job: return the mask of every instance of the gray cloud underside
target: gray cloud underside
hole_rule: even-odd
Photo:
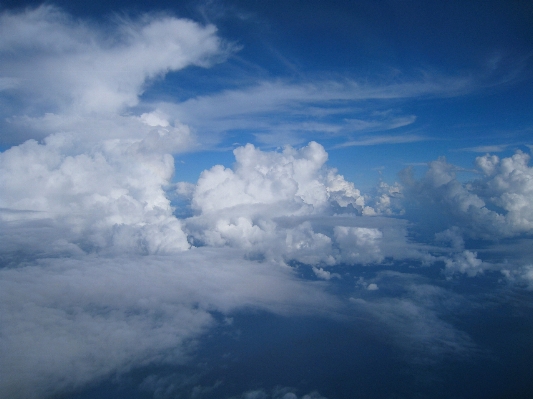
[[[156,363],[182,363],[192,351],[195,340],[215,322],[210,313],[216,311],[225,313],[245,308],[262,309],[284,315],[333,311],[338,305],[336,299],[324,293],[322,284],[299,281],[288,268],[273,267],[270,263],[247,262],[236,251],[204,248],[187,251],[178,256],[112,257],[85,256],[81,258],[45,259],[13,269],[0,270],[2,335],[0,343],[2,349],[1,376],[2,398],[38,397],[77,387],[115,372],[123,372],[135,367]]]

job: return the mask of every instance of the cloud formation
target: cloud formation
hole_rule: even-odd
[[[151,131],[146,126],[155,124],[128,116],[125,112],[128,108],[139,105],[139,96],[143,93],[146,83],[164,76],[167,72],[179,70],[192,65],[206,67],[225,58],[230,50],[216,35],[216,29],[213,25],[202,26],[192,21],[164,15],[145,15],[136,19],[118,19],[111,25],[104,27],[94,23],[76,20],[53,6],[45,5],[20,12],[3,12],[0,18],[0,74],[3,80],[3,90],[21,99],[24,106],[13,115],[3,114],[11,121],[4,127],[24,137],[40,137],[59,132],[74,132],[78,137],[83,134],[85,139],[142,138]]]
[[[273,151],[264,152],[249,144],[234,151],[236,161],[232,170],[219,165],[203,172],[196,185],[181,184],[179,191],[190,197],[191,205],[196,215],[184,221],[186,230],[191,237],[194,244],[221,247],[227,246],[244,249],[253,257],[274,259],[283,263],[293,260],[312,265],[357,264],[380,263],[385,256],[393,255],[389,249],[395,246],[409,248],[400,222],[377,219],[372,222],[366,217],[392,213],[390,199],[386,193],[381,194],[375,208],[365,205],[365,198],[355,186],[335,170],[326,166],[327,154],[322,146],[314,142],[298,150],[287,145],[282,152]],[[410,255],[418,258],[423,256],[412,246]],[[321,272],[316,275],[327,278],[328,274]],[[401,257],[407,254],[408,249],[401,254],[394,254]]]
[[[298,281],[289,271],[269,264],[247,261],[233,251],[195,249],[174,257],[166,256],[135,257],[128,253],[122,256],[102,257],[48,258],[23,266],[0,270],[2,334],[0,345],[3,355],[0,364],[1,398],[36,398],[75,388],[115,373],[150,364],[173,364],[185,362],[194,348],[194,340],[215,322],[210,312],[216,311],[227,313],[240,308],[251,307],[284,315],[332,311],[336,306],[336,300],[324,293],[320,284]]]
[[[268,151],[247,143],[234,149],[234,167],[217,165],[203,171],[196,183],[173,183],[175,153],[218,142],[206,131],[215,127],[220,132],[253,126],[260,141],[276,127],[278,135],[304,128],[333,135],[397,129],[415,122],[416,115],[399,115],[393,111],[369,112],[366,119],[343,118],[340,125],[327,120],[302,124],[301,117],[308,112],[320,116],[341,115],[354,101],[383,100],[436,95],[453,95],[469,89],[471,81],[433,79],[380,86],[360,85],[353,81],[292,84],[277,81],[190,99],[181,103],[145,102],[140,98],[151,82],[188,66],[208,67],[229,57],[233,48],[217,36],[216,28],[162,14],[144,15],[134,19],[118,18],[109,26],[75,19],[50,5],[0,15],[0,97],[15,99],[3,112],[3,142],[14,146],[0,153],[0,371],[1,398],[37,398],[59,394],[111,376],[149,365],[182,364],[194,355],[195,342],[216,323],[216,312],[226,315],[247,309],[262,310],[280,315],[369,316],[369,324],[383,326],[400,348],[414,347],[437,358],[444,353],[461,353],[470,346],[470,338],[439,316],[451,308],[438,307],[451,293],[397,272],[384,272],[369,279],[356,279],[342,268],[394,267],[404,261],[415,270],[441,262],[445,278],[455,278],[461,274],[474,278],[494,269],[510,282],[532,289],[533,169],[528,165],[530,156],[522,151],[504,159],[490,154],[477,158],[478,179],[466,182],[456,177],[459,170],[442,158],[430,163],[422,179],[404,172],[402,184],[381,182],[373,195],[364,194],[329,164],[327,151],[317,142]],[[346,146],[423,140],[418,135],[381,135],[349,141]],[[485,243],[519,238],[521,244],[511,248],[506,241],[496,251],[499,259],[491,260],[487,249],[475,247],[474,239]],[[170,199],[176,192],[185,198],[193,216],[179,219]],[[258,122],[256,117],[276,112],[287,118],[280,124]],[[350,287],[344,297],[328,293],[336,281]],[[273,391],[271,398],[294,399],[298,397],[291,389]],[[242,398],[268,398],[269,394],[261,390],[244,392]],[[393,290],[396,279],[403,281],[401,295]],[[323,107],[327,101],[337,101],[341,106]],[[316,392],[301,398],[322,398]],[[425,214],[435,218],[424,225]]]
[[[476,158],[476,165],[482,177],[466,183],[459,181],[456,176],[459,170],[454,165],[448,164],[444,158],[431,162],[425,176],[417,181],[407,172],[402,179],[413,199],[419,202],[422,208],[430,208],[442,215],[446,215],[449,222],[461,228],[464,233],[472,237],[495,239],[530,233],[533,228],[533,207],[529,199],[533,190],[532,180],[533,168],[528,165],[531,156],[518,150],[513,156],[501,159],[495,155],[486,155]]]

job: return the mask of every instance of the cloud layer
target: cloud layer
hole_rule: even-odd
[[[290,84],[279,81],[190,99],[180,103],[142,101],[142,94],[154,80],[189,66],[207,68],[226,59],[235,50],[218,36],[215,27],[161,14],[144,15],[134,19],[118,18],[105,25],[75,19],[50,5],[0,15],[0,99],[9,106],[2,111],[3,142],[12,147],[0,153],[0,390],[4,398],[37,398],[63,393],[142,366],[186,363],[194,354],[195,345],[217,321],[215,315],[256,309],[284,316],[305,315],[346,319],[365,318],[361,328],[379,326],[401,350],[437,358],[448,354],[461,355],[473,347],[471,338],[442,317],[457,308],[462,298],[415,275],[432,267],[439,268],[443,279],[477,278],[490,271],[509,284],[532,290],[533,170],[525,151],[501,158],[489,154],[476,158],[476,179],[458,179],[459,168],[441,158],[430,163],[421,179],[405,170],[401,184],[381,182],[372,194],[363,193],[328,163],[328,152],[317,142],[269,151],[247,143],[234,149],[234,166],[216,165],[203,171],[195,183],[175,182],[174,154],[220,141],[219,133],[252,126],[260,143],[303,128],[328,134],[395,129],[414,123],[417,117],[389,110],[364,114],[369,118],[342,118],[342,126],[326,121],[302,124],[303,111],[338,117],[347,102],[458,94],[467,90],[471,83],[463,79],[432,79],[379,86],[361,85],[352,81]],[[423,140],[419,135],[383,135],[349,141],[346,146]],[[181,195],[193,216],[180,218],[169,198]],[[276,111],[284,116],[282,123],[260,123],[256,118]],[[289,399],[298,398],[290,389],[275,390],[270,397]],[[264,390],[244,392],[242,398],[268,398]],[[371,278],[353,275],[364,269],[375,270]],[[327,101],[337,101],[342,106],[324,107]],[[396,270],[400,265],[411,268],[408,274]],[[322,398],[316,392],[302,398]],[[331,294],[342,286],[345,291],[338,295]],[[278,136],[269,135],[276,126]]]

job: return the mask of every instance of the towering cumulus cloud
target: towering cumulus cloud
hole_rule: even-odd
[[[0,18],[0,42],[1,70],[4,94],[19,99],[20,108],[7,110],[4,140],[15,143],[30,139],[0,153],[0,213],[1,221],[0,326],[0,397],[5,398],[44,397],[78,387],[111,374],[154,363],[183,363],[194,339],[214,322],[211,311],[227,312],[248,305],[287,315],[300,307],[331,308],[335,301],[323,293],[319,285],[299,282],[286,270],[243,260],[242,254],[220,250],[215,254],[207,249],[191,251],[182,222],[175,217],[166,192],[175,169],[171,153],[184,150],[194,140],[189,129],[154,108],[138,113],[127,111],[138,104],[145,83],[170,71],[193,65],[206,67],[228,54],[213,26],[202,26],[191,21],[158,15],[118,21],[112,30],[74,20],[53,7],[45,6],[20,13],[4,13]]]
[[[143,253],[159,253],[187,249],[189,245],[178,221],[173,215],[163,189],[174,172],[174,160],[168,153],[185,149],[192,140],[188,127],[169,120],[156,110],[136,116],[126,112],[128,108],[139,104],[139,97],[147,81],[190,65],[208,66],[218,57],[223,57],[225,52],[213,26],[201,26],[191,21],[165,16],[147,16],[134,20],[118,20],[114,27],[105,29],[73,19],[51,6],[44,6],[21,13],[3,13],[0,20],[0,55],[2,60],[0,73],[13,84],[5,90],[24,104],[14,115],[9,115],[5,130],[13,135],[9,141],[17,141],[26,137],[47,137],[41,142],[30,140],[1,154],[1,183],[5,193],[0,200],[4,218],[24,229],[28,221],[40,220],[48,225],[41,230],[9,239],[16,253],[23,241],[30,240],[25,245],[31,250],[73,253],[113,248]],[[40,243],[38,248],[32,242]]]
[[[268,258],[283,262],[294,260],[313,265],[332,265],[340,262],[349,263],[369,263],[379,261],[383,258],[380,245],[383,234],[378,228],[357,226],[359,218],[342,219],[340,215],[376,215],[376,210],[365,204],[365,199],[352,183],[347,181],[333,169],[326,167],[327,155],[322,146],[313,141],[299,150],[287,146],[282,152],[264,152],[249,144],[234,151],[236,162],[233,170],[219,165],[203,172],[195,186],[182,185],[181,191],[190,195],[192,208],[199,214],[184,222],[196,245],[227,246],[246,249],[251,257]],[[345,222],[348,226],[334,226]]]

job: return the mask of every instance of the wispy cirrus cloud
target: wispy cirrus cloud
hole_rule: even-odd
[[[510,145],[508,144],[502,144],[500,145],[484,145],[472,147],[462,148],[461,147],[460,151],[472,152],[483,153],[487,153],[502,152],[506,150]]]
[[[431,138],[420,135],[409,134],[405,135],[379,135],[368,137],[363,137],[356,140],[351,140],[336,146],[333,148],[341,148],[357,146],[368,146],[386,144],[394,144],[409,143],[430,140]]]
[[[274,81],[264,81],[256,85],[214,93],[189,99],[180,103],[160,103],[155,106],[184,123],[194,128],[195,133],[201,135],[204,144],[209,143],[214,144],[223,139],[224,135],[236,130],[251,133],[260,138],[262,142],[269,142],[263,137],[281,132],[291,139],[285,143],[296,143],[315,138],[348,137],[355,132],[369,132],[396,129],[412,124],[416,121],[416,115],[405,114],[390,108],[389,100],[408,99],[426,96],[444,96],[464,94],[474,90],[475,85],[470,78],[447,78],[426,76],[419,80],[414,79],[403,83],[386,82],[371,84],[367,83],[363,84],[348,79],[336,81],[314,81],[298,83],[291,83],[280,80]]]

